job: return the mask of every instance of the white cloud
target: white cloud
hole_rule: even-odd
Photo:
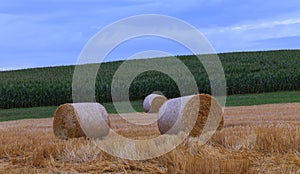
[[[271,21],[267,21],[262,23],[252,24],[248,24],[237,26],[233,26],[226,29],[233,30],[253,30],[258,29],[273,28],[279,26],[292,25],[296,24],[300,24],[300,18],[294,18],[296,19],[290,18],[292,19],[279,20]]]
[[[186,1],[178,0],[130,0],[126,1],[108,0],[101,1],[95,0],[82,1],[80,0],[67,0],[67,2],[56,0],[47,2],[33,1],[31,0],[24,2],[20,0],[12,1],[4,0],[0,6],[0,12],[8,12],[6,13],[0,13],[0,42],[1,60],[6,59],[12,59],[12,65],[7,64],[6,67],[14,67],[16,62],[35,62],[41,57],[51,59],[56,62],[67,61],[73,61],[88,39],[105,26],[117,20],[134,15],[138,15],[148,13],[155,13],[168,15],[176,17],[198,26],[199,30],[205,34],[217,51],[230,51],[254,49],[262,49],[262,47],[255,45],[257,40],[263,40],[275,38],[300,36],[300,12],[297,8],[299,5],[299,1],[295,0],[267,2],[255,1],[245,2],[234,0],[190,0]],[[168,30],[167,32],[182,38],[189,36],[189,31]],[[120,37],[118,34],[111,34],[107,36],[105,44],[109,44]],[[148,21],[145,21],[144,28],[152,23]],[[212,28],[199,28],[201,26],[208,26]],[[125,26],[122,30],[131,30]],[[297,46],[296,41],[291,46]],[[189,42],[197,42],[192,39]],[[122,53],[117,57],[123,57]],[[40,65],[38,63],[33,66]]]
[[[300,18],[294,17],[296,18],[275,19],[271,20],[257,21],[250,22],[242,24],[228,26],[222,27],[210,28],[200,29],[200,31],[203,31],[218,52],[219,51],[242,50],[250,50],[264,49],[257,47],[256,41],[279,38],[300,36]]]

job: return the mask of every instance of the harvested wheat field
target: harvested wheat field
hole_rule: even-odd
[[[53,119],[41,119],[4,122],[0,123],[0,173],[300,173],[300,103],[292,104],[280,104],[242,107],[229,107],[225,109],[224,122],[224,129],[218,132],[212,137],[207,144],[200,146],[197,138],[190,137],[174,150],[158,158],[142,161],[133,161],[117,158],[101,151],[92,140],[88,140],[84,138],[65,140],[60,140],[54,136],[52,125]],[[125,114],[125,118],[129,118],[129,122],[116,115],[109,115],[110,126],[117,132],[127,137],[138,139],[159,136],[159,131],[155,122],[156,115],[134,114]],[[130,121],[135,121],[138,125],[133,125]]]

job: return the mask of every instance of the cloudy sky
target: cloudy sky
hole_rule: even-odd
[[[256,50],[293,49],[300,49],[300,0],[292,0],[279,1],[273,0],[252,0],[248,1],[232,0],[143,0],[63,0],[1,0],[0,7],[0,55],[1,61],[0,70],[75,64],[81,51],[90,38],[106,26],[116,21],[133,15],[150,14],[160,14],[175,17],[187,22],[195,27],[204,34],[217,52],[226,52]],[[116,49],[107,57],[106,61],[124,59],[138,52],[150,50],[157,50],[175,54],[189,54],[178,45],[158,38],[140,38],[123,44]]]

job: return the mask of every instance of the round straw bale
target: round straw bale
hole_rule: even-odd
[[[193,137],[197,137],[201,135],[201,134],[205,127],[205,131],[216,130],[214,129],[221,130],[223,127],[224,121],[222,108],[215,98],[209,95],[205,94],[199,94],[197,95],[189,96],[168,100],[161,108],[158,115],[158,126],[161,134],[177,134],[181,131],[190,131],[189,135]]]
[[[62,139],[74,138],[83,137],[96,138],[100,138],[106,136],[109,132],[109,128],[108,115],[104,107],[98,103],[77,103],[73,104],[65,104],[60,106],[56,111],[54,116],[53,125],[54,135]]]
[[[150,113],[158,113],[160,108],[167,100],[167,98],[165,96],[156,94],[151,94],[147,96],[144,101],[143,105],[145,112]]]

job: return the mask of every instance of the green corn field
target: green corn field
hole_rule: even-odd
[[[219,54],[225,73],[227,86],[227,95],[237,94],[256,93],[284,91],[295,91],[300,90],[300,50],[282,50],[280,51],[244,52]],[[33,107],[40,106],[56,106],[65,103],[72,102],[72,79],[75,66],[62,66],[60,67],[52,67],[0,72],[0,108],[4,109],[11,108]],[[180,92],[175,82],[169,77],[162,73],[154,71],[147,71],[135,78],[130,87],[129,95],[131,100],[138,100],[143,98],[154,91],[160,91],[169,98],[178,97]],[[95,94],[97,102],[109,102],[112,100],[111,95],[111,85],[112,79],[117,69],[122,64],[122,60],[117,62],[103,63],[100,67],[96,82],[96,89]],[[194,76],[200,93],[211,93],[210,84],[206,72],[201,63],[195,56],[190,55],[177,57],[187,66]],[[131,60],[134,61],[139,61],[146,64],[149,60],[144,59],[140,60]],[[122,89],[122,85],[119,85],[120,89]],[[205,57],[210,55],[201,55]]]

